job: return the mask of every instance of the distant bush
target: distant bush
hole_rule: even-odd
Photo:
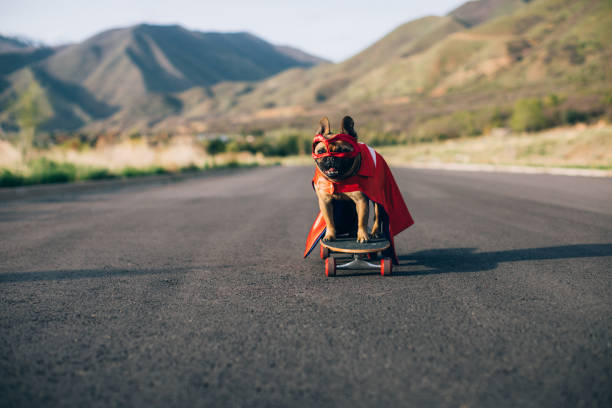
[[[576,110],[570,108],[566,110],[563,114],[563,121],[565,124],[569,124],[571,125],[582,122],[586,122],[588,120],[589,116],[587,113]]]
[[[495,107],[495,108],[491,113],[490,119],[488,123],[489,130],[493,128],[499,128],[507,126],[508,120],[511,115],[511,111],[508,109],[504,109],[499,107]]]
[[[84,168],[78,170],[77,175],[77,180],[95,180],[110,179],[117,178],[117,175],[112,173],[110,170],[102,168]]]
[[[399,132],[377,132],[372,134],[367,134],[363,137],[363,141],[370,145],[375,147],[378,146],[395,145],[401,142]]]
[[[40,183],[60,183],[74,181],[77,179],[77,166],[71,163],[61,163],[50,160],[46,158],[41,158],[31,161],[28,165],[30,172],[28,179],[29,182],[37,184]]]
[[[560,105],[564,100],[564,98],[560,97],[557,95],[553,93],[550,94],[545,97],[544,101],[544,105],[550,107],[556,107]]]
[[[534,99],[523,99],[519,100],[515,103],[512,115],[510,119],[510,125],[513,130],[518,131],[537,131],[546,128],[548,125],[541,100],[533,98]]]
[[[82,137],[74,137],[68,139],[64,141],[59,145],[63,147],[63,148],[72,150],[81,151],[85,150],[89,147],[89,143],[88,143],[86,138]]]
[[[284,156],[295,155],[300,153],[300,139],[298,135],[292,134],[284,134],[277,139],[277,144],[276,144],[278,156]]]
[[[456,112],[452,114],[428,119],[415,127],[408,140],[412,142],[425,142],[451,139],[466,136],[476,136],[482,134],[486,128],[490,128],[493,119],[497,113],[488,110],[483,110],[479,111],[464,111]],[[500,116],[499,120],[502,120],[502,112],[497,112]]]
[[[260,152],[265,156],[286,156],[300,154],[300,137],[295,134],[284,134],[274,139],[261,139],[254,143],[251,147],[255,152]]]
[[[11,187],[20,186],[25,184],[25,180],[23,176],[19,174],[13,172],[7,169],[0,169],[0,187]]]
[[[239,168],[240,167],[240,163],[236,160],[232,160],[228,162],[227,162],[224,167],[227,168],[231,169],[235,168]]]
[[[36,184],[69,182],[71,181],[94,180],[121,178],[139,177],[187,172],[193,172],[205,170],[231,168],[256,167],[258,163],[241,163],[235,160],[229,162],[224,164],[206,164],[203,169],[194,164],[182,168],[176,172],[167,170],[159,166],[154,166],[143,168],[127,167],[116,173],[112,172],[107,169],[82,166],[78,166],[71,163],[60,163],[44,158],[29,161],[28,167],[23,173],[7,169],[0,168],[0,187],[12,187]]]
[[[188,165],[180,168],[179,171],[182,172],[188,173],[191,172],[195,172],[201,170],[200,167],[199,167],[193,163],[192,163]]]
[[[126,167],[118,174],[122,177],[128,178],[133,177],[140,177],[150,175],[160,175],[169,173],[169,171],[159,166],[154,166],[146,168],[142,168]]]
[[[213,156],[217,154],[222,153],[226,151],[227,143],[227,142],[219,138],[215,139],[213,139],[208,141],[205,146],[207,152]]]

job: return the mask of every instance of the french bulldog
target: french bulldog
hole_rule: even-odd
[[[315,191],[318,199],[318,203],[326,224],[325,241],[334,241],[340,231],[356,237],[359,243],[368,242],[371,237],[377,238],[381,236],[381,211],[378,204],[374,203],[375,217],[370,235],[367,230],[369,214],[369,199],[363,192],[358,191],[343,193],[331,193],[315,185]],[[361,155],[357,143],[357,134],[354,129],[354,120],[349,116],[345,116],[342,121],[342,129],[340,134],[333,134],[327,117],[322,118],[319,123],[319,128],[314,138],[312,154],[318,169],[324,177],[333,183],[339,183],[354,176],[359,172],[361,161]],[[337,225],[341,218],[343,225]]]

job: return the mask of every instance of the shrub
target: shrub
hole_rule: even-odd
[[[196,164],[192,163],[188,165],[180,168],[180,172],[195,172],[201,170]]]
[[[490,121],[489,125],[492,127],[505,127],[507,123],[508,118],[510,115],[506,112],[498,107],[496,107],[491,115]]]
[[[441,116],[429,119],[416,126],[414,135],[410,138],[412,142],[422,142],[451,139],[463,136],[474,136],[482,134],[485,128],[490,127],[492,119],[491,116],[496,114],[489,111],[491,110],[482,110],[478,111],[464,111],[456,112],[450,115]]]
[[[217,154],[222,153],[226,151],[227,143],[227,142],[219,138],[215,139],[213,139],[207,142],[206,147],[207,152],[213,156]]]
[[[300,151],[300,143],[299,136],[294,134],[284,134],[277,139],[277,155],[282,156],[297,155]]]
[[[28,166],[30,169],[30,174],[27,180],[32,183],[59,183],[72,181],[76,180],[77,169],[75,165],[71,163],[59,163],[45,158],[41,158],[29,162]]]
[[[548,124],[545,116],[542,102],[538,99],[522,99],[515,103],[512,115],[510,119],[510,125],[514,131],[536,131],[545,128]]]
[[[551,94],[547,95],[544,101],[544,105],[547,106],[552,107],[556,107],[560,105],[564,100],[565,99],[553,93],[549,93]]]
[[[19,174],[14,173],[7,169],[0,169],[0,187],[11,187],[20,186],[25,184],[25,180],[23,176]]]
[[[369,135],[364,138],[367,144],[375,147],[377,146],[394,145],[398,144],[400,140],[400,135],[396,132],[384,132],[380,133],[376,133]]]
[[[128,178],[133,177],[137,177],[151,175],[160,175],[169,173],[169,171],[159,166],[154,166],[146,168],[142,168],[126,167],[118,174],[122,177]]]
[[[111,170],[101,168],[86,168],[77,173],[77,179],[82,180],[95,180],[110,179],[118,177],[109,171]]]
[[[564,123],[572,125],[581,122],[585,122],[587,121],[589,116],[586,113],[572,109],[570,108],[565,111],[563,115],[563,121]]]

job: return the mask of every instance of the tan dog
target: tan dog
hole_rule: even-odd
[[[327,117],[321,119],[318,134],[332,142],[320,141],[313,146],[313,155],[325,155],[327,156],[315,158],[316,165],[324,177],[332,182],[339,182],[357,174],[360,168],[361,160],[360,154],[350,156],[355,150],[357,135],[354,129],[354,122],[351,117],[345,116],[342,121],[342,133],[354,137],[354,143],[344,140],[333,140],[334,136],[331,132],[329,121]],[[354,208],[341,207],[343,212],[349,211],[356,212],[356,229],[353,220],[353,225],[342,225],[341,231],[354,235],[356,231],[357,241],[361,243],[368,242],[370,237],[367,231],[369,212],[369,199],[363,192],[359,191],[344,193],[335,193],[331,194],[322,190],[315,184],[315,191],[317,195],[320,209],[326,223],[326,232],[323,240],[332,241],[336,239],[338,230],[334,217],[334,206],[342,202],[354,202]],[[380,206],[375,203],[374,207],[375,215],[371,235],[376,238],[381,237]],[[328,153],[346,153],[343,158],[331,155],[326,155]],[[342,214],[346,224],[350,223],[351,217],[346,218],[346,214]]]

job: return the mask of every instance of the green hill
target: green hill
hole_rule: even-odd
[[[405,23],[355,56],[337,64],[317,64],[321,60],[284,47],[275,46],[246,33],[225,34],[192,32],[177,26],[138,26],[104,32],[82,43],[63,48],[44,59],[0,77],[0,121],[4,129],[16,129],[24,97],[40,102],[41,129],[129,130],[181,132],[265,130],[281,127],[310,128],[322,114],[339,116],[349,112],[367,126],[397,140],[480,133],[488,126],[508,126],[519,122],[517,110],[535,107],[542,123],[579,120],[612,112],[612,2],[606,0],[480,0],[466,3],[444,16],[429,16]]]
[[[601,103],[612,90],[612,47],[608,41],[612,36],[612,2],[605,0],[535,0],[528,2],[482,0],[476,4],[486,6],[487,13],[469,16],[471,2],[444,17],[427,17],[404,24],[361,53],[339,64],[316,67],[308,70],[289,70],[260,83],[247,94],[240,94],[238,85],[233,96],[226,87],[220,87],[231,104],[206,104],[206,109],[196,109],[199,114],[228,114],[237,120],[236,128],[274,126],[281,121],[297,126],[305,126],[323,112],[340,115],[345,112],[357,113],[374,127],[383,128],[396,133],[405,133],[420,122],[461,111],[491,110],[490,115],[496,106],[501,109],[501,116],[507,115],[516,100],[532,97],[546,97],[552,94],[569,108],[584,109],[590,114],[607,108]],[[279,117],[270,120],[275,108]],[[466,28],[464,20],[469,17],[470,26]],[[457,20],[458,13],[463,16],[462,22]]]
[[[462,5],[449,13],[449,15],[467,27],[471,27],[482,23],[497,17],[509,14],[532,0],[472,0]]]

